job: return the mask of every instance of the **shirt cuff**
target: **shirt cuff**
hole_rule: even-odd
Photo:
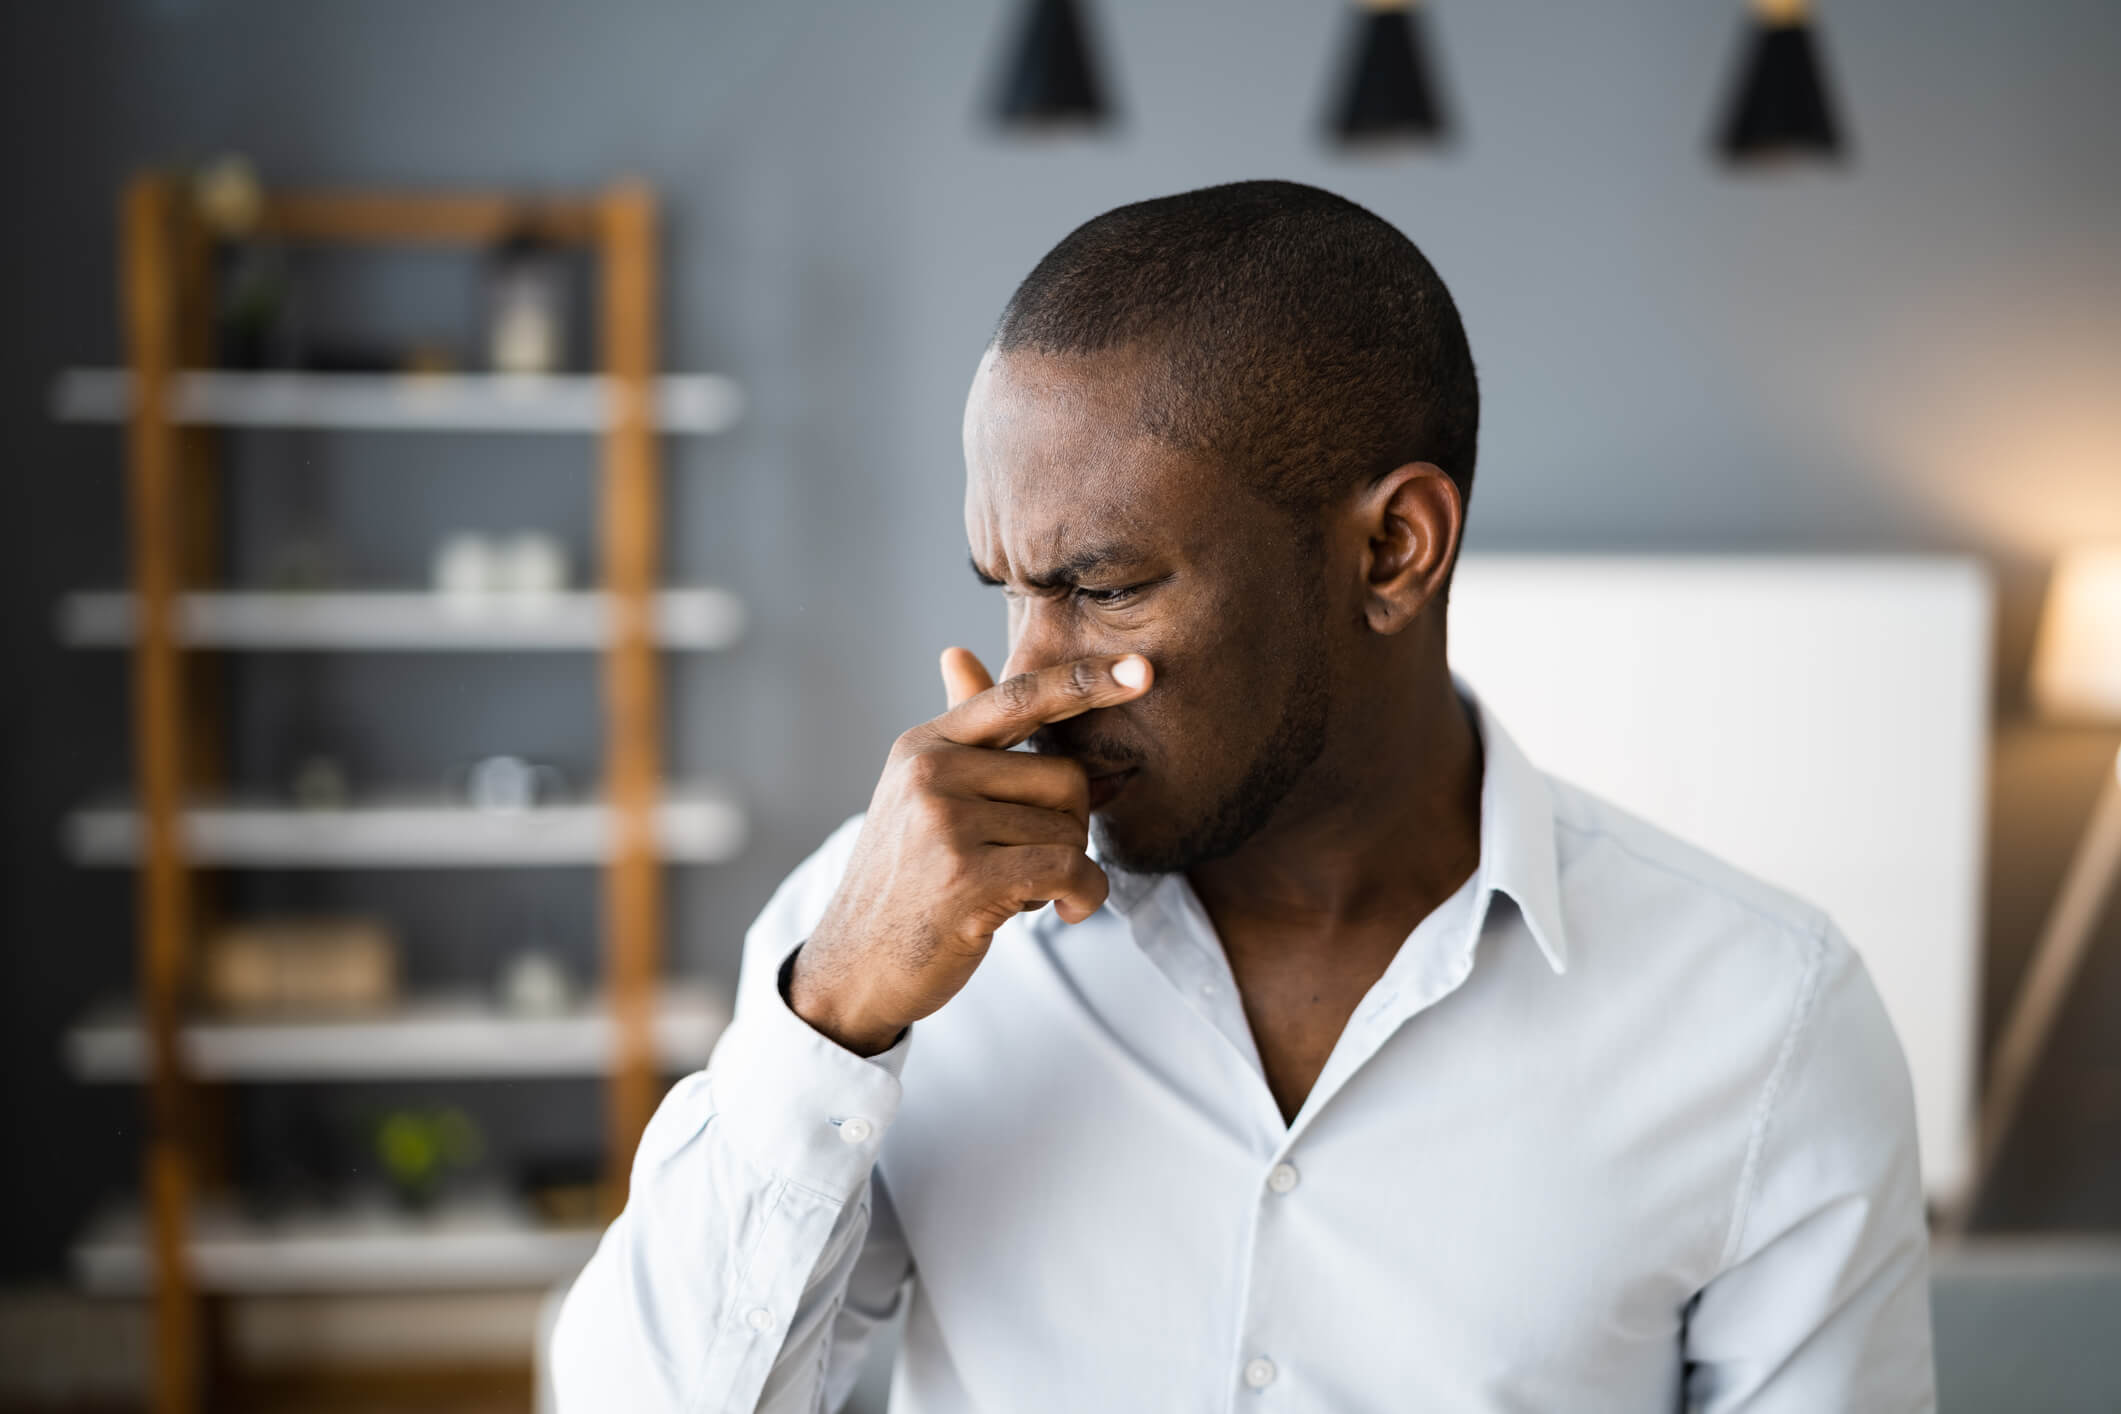
[[[719,1123],[732,1147],[762,1167],[842,1202],[865,1182],[898,1109],[902,1092],[899,1077],[910,1042],[910,1028],[884,1053],[865,1059],[834,1043],[795,1014],[777,984],[762,988],[724,1035],[707,1068]]]

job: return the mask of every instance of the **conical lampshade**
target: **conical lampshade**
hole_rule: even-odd
[[[1006,127],[1041,128],[1072,125],[1099,126],[1112,117],[1093,59],[1082,6],[1074,0],[1031,0],[995,104],[996,117]]]
[[[1332,133],[1343,143],[1364,145],[1395,141],[1434,141],[1446,136],[1448,126],[1428,59],[1422,20],[1412,0],[1368,0],[1358,7],[1340,97],[1331,116]]]
[[[1835,160],[1845,155],[1845,144],[1827,90],[1817,32],[1803,0],[1754,0],[1745,38],[1743,67],[1716,145],[1730,163],[1749,164],[1796,158]]]

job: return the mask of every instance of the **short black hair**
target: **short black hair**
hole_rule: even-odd
[[[1232,463],[1270,503],[1308,513],[1408,462],[1429,461],[1446,473],[1469,502],[1474,470],[1479,404],[1476,374],[1461,320],[1445,284],[1411,240],[1373,212],[1324,190],[1287,181],[1246,181],[1120,206],[1077,227],[1043,258],[1010,298],[991,343],[998,353],[1083,354],[1140,344],[1158,361],[1165,385],[1144,412],[1155,432],[1171,441]]]

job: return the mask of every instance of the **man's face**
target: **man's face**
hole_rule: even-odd
[[[1092,777],[1093,829],[1104,857],[1135,872],[1174,872],[1233,851],[1259,830],[1323,749],[1330,689],[1323,560],[1305,526],[1241,488],[1234,473],[1158,441],[1141,429],[1155,369],[1139,355],[1123,351],[1084,356],[987,355],[976,376],[965,415],[966,523],[974,569],[1007,595],[1010,653],[1004,675],[1088,656],[1140,652],[1155,666],[1151,691],[1132,702],[1050,725],[1031,740],[1035,750],[1078,758]]]

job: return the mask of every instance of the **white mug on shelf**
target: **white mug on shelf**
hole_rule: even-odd
[[[460,599],[476,598],[491,592],[495,578],[495,551],[488,537],[477,533],[459,533],[448,536],[436,551],[433,567],[434,588],[440,595]]]
[[[557,537],[541,532],[521,531],[499,542],[493,554],[494,587],[505,592],[529,594],[561,593],[568,585],[569,569],[566,550]]]
[[[551,803],[565,792],[565,778],[555,767],[512,755],[494,755],[475,762],[464,773],[463,796],[474,809],[495,813],[523,813]]]

